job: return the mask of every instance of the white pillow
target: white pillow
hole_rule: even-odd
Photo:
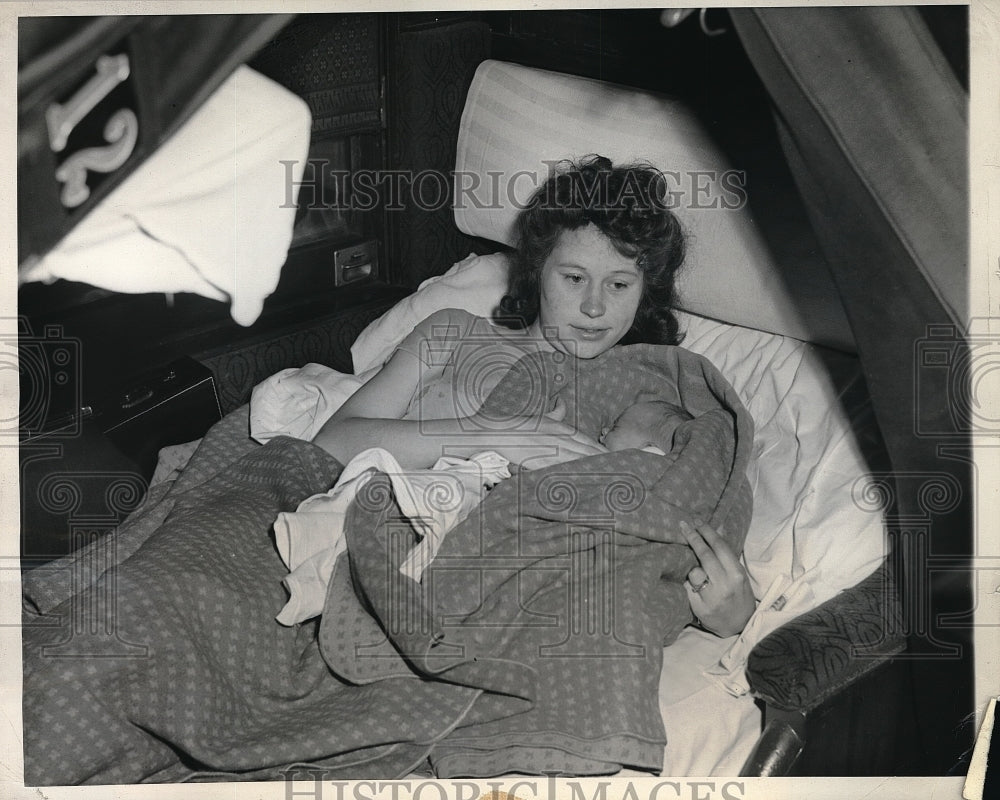
[[[351,347],[353,365],[355,373],[361,373],[386,362],[398,343],[420,322],[434,312],[446,308],[462,308],[475,315],[488,318],[506,290],[509,261],[504,253],[481,256],[472,254],[455,264],[444,274],[429,278],[420,284],[416,292],[403,299],[364,329]]]
[[[834,387],[816,347],[792,338],[715,321],[683,312],[677,314],[686,335],[683,346],[708,358],[732,384],[754,418],[754,514],[745,545],[745,560],[758,599],[783,580],[790,603],[784,614],[803,612],[873,573],[886,554],[881,512],[859,508],[851,492],[869,471],[852,430],[876,426],[869,403],[853,407],[849,418],[838,401],[847,383],[861,380],[860,363],[851,355],[833,354],[844,362],[843,376]],[[496,254],[487,256],[470,256],[454,265],[446,274],[426,280],[416,293],[404,299],[362,332],[352,348],[355,370],[360,373],[384,362],[403,338],[424,318],[442,308],[460,308],[487,317],[507,288],[507,256]]]
[[[512,224],[531,193],[548,175],[550,162],[598,153],[618,162],[645,160],[667,174],[669,191],[678,193],[675,211],[689,235],[689,255],[679,281],[682,308],[708,317],[854,351],[853,338],[837,293],[809,226],[792,224],[792,214],[780,234],[781,259],[765,242],[746,207],[724,208],[739,198],[728,179],[712,180],[707,175],[722,175],[733,168],[691,111],[679,102],[663,96],[598,81],[494,61],[484,61],[478,68],[465,103],[457,145],[454,216],[459,228],[469,234],[513,246]],[[744,185],[753,191],[752,172]]]

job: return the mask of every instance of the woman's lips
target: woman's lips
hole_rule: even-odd
[[[588,328],[577,326],[571,326],[579,338],[590,341],[595,341],[604,337],[610,328]]]

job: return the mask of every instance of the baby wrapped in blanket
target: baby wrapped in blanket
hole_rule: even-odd
[[[708,360],[682,348],[651,345],[618,346],[592,360],[567,359],[557,352],[524,357],[500,382],[483,405],[483,413],[496,421],[507,415],[524,420],[557,406],[564,421],[605,445],[611,452],[548,468],[570,476],[577,484],[575,517],[608,520],[612,528],[665,545],[658,550],[665,585],[658,587],[663,605],[664,640],[670,642],[692,618],[683,587],[685,576],[698,563],[678,528],[683,521],[694,527],[704,522],[720,530],[735,554],[740,555],[752,508],[752,495],[747,477],[754,425],[733,388]],[[636,500],[625,512],[608,494],[627,488]],[[543,469],[520,478],[544,490],[548,483]],[[521,514],[530,514],[532,504],[521,504]],[[528,464],[545,463],[544,456]],[[546,519],[547,511],[539,507],[540,516]]]
[[[635,448],[664,457],[672,449],[674,436],[679,426],[694,417],[678,405],[644,394],[623,411],[611,426],[602,431],[599,441],[612,452]],[[423,571],[431,562],[445,536],[450,529],[465,519],[474,504],[482,500],[488,491],[502,479],[509,478],[506,460],[494,453],[487,451],[471,458],[474,463],[493,463],[500,458],[504,471],[483,469],[481,474],[487,479],[477,482],[473,479],[465,481],[462,512],[421,533],[424,538],[413,549],[400,569],[403,573],[419,581]],[[431,469],[460,469],[463,465],[460,460],[453,459],[442,466],[443,459]],[[502,383],[493,391],[518,391],[519,387]],[[427,476],[427,471],[409,473],[412,477],[420,474]],[[561,413],[565,410],[560,401],[556,401]],[[466,474],[475,475],[466,468]]]

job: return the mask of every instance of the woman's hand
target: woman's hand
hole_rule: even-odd
[[[717,531],[707,525],[701,525],[696,529],[682,521],[680,525],[682,533],[700,563],[690,571],[684,584],[693,611],[703,628],[721,637],[731,636],[741,632],[755,609],[756,603],[747,574],[733,550]]]

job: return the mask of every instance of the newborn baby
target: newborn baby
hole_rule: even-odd
[[[674,433],[682,423],[693,419],[692,415],[679,406],[662,400],[646,400],[637,402],[625,409],[612,425],[603,430],[599,439],[600,443],[612,451],[635,448],[664,455],[672,449]]]

